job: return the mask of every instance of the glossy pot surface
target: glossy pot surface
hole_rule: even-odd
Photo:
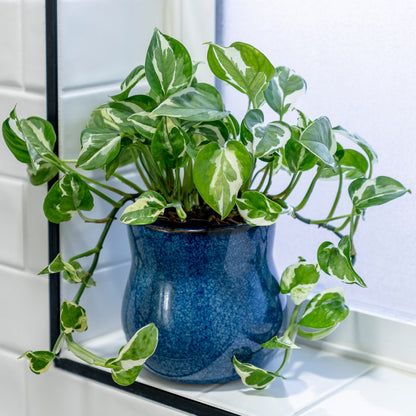
[[[233,368],[232,358],[235,354],[239,360],[259,366],[264,366],[274,351],[263,349],[259,346],[278,333],[282,325],[283,315],[272,255],[275,227],[255,227],[244,225],[205,229],[181,229],[155,225],[129,226],[129,237],[132,253],[132,266],[123,302],[123,326],[128,339],[143,325],[153,322],[159,328],[159,342],[155,354],[147,361],[146,366],[150,371],[169,380],[192,383],[219,383],[229,381],[238,377]]]

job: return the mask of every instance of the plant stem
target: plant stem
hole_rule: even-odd
[[[344,235],[337,231],[337,228],[332,226],[325,223],[321,224],[315,224],[317,225],[320,227],[321,227],[333,232],[335,234],[340,238],[344,237]],[[295,211],[294,210],[293,214],[295,218],[307,224],[313,224],[310,219],[305,218],[300,215]]]
[[[319,166],[315,175],[304,197],[298,206],[294,207],[295,211],[299,211],[300,210],[305,206],[309,199],[313,191],[317,181],[323,168],[322,164],[321,166]]]
[[[343,224],[341,224],[338,228],[337,226],[336,231],[340,231],[343,230],[350,221],[350,217],[349,214],[346,220],[345,220]]]
[[[263,194],[267,194],[267,193],[270,188],[272,184],[273,174],[273,168],[274,167],[270,166],[269,175],[268,183],[267,184],[263,192],[265,193]]]
[[[66,340],[69,350],[76,356],[89,364],[93,364],[98,366],[105,367],[106,360],[96,355],[82,347],[72,339],[72,334],[66,334]]]
[[[152,188],[140,166],[140,165],[137,160],[137,156],[138,157],[136,153],[133,149],[130,149],[131,152],[133,157],[134,163],[139,174],[145,185],[148,189],[150,189]]]
[[[317,225],[321,224],[325,224],[328,222],[334,221],[345,218],[349,218],[350,216],[350,214],[346,214],[346,215],[337,216],[337,217],[328,218],[321,220],[310,220],[309,218],[309,224],[317,224]]]
[[[94,219],[86,217],[79,209],[78,214],[85,222],[90,223],[105,223],[111,220],[111,219],[107,217],[102,219]]]
[[[125,184],[129,186],[136,191],[141,193],[144,192],[139,186],[127,179],[121,175],[120,175],[115,172],[113,174],[114,178],[115,177]]]
[[[277,195],[271,197],[272,200],[275,200],[280,199],[285,200],[289,195],[296,185],[300,178],[302,174],[302,172],[295,172],[292,176],[291,180],[288,185],[282,192]]]
[[[93,187],[87,184],[89,190],[97,195],[107,202],[115,207],[118,206],[118,202],[115,201],[100,191]]]
[[[55,355],[59,353],[61,345],[63,341],[65,333],[61,332],[55,343],[53,348],[52,351]]]
[[[269,173],[269,165],[267,165],[264,169],[264,173],[258,185],[255,190],[258,191],[260,190],[264,183],[268,173]],[[254,180],[257,175],[257,173],[253,179],[254,182]]]
[[[332,217],[335,211],[337,206],[340,199],[343,183],[343,173],[341,167],[342,166],[338,166],[339,172],[339,181],[337,193],[333,204],[329,213],[327,217],[329,218]]]

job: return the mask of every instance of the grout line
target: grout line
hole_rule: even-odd
[[[80,93],[90,93],[90,90],[107,90],[111,88],[115,88],[119,89],[121,84],[122,80],[114,80],[103,83],[91,84],[85,85],[66,87],[61,88],[60,91],[62,93],[62,97],[65,96],[65,97],[70,96],[75,94],[77,95]]]
[[[27,88],[14,85],[8,85],[4,83],[0,84],[0,94],[9,95],[23,94],[32,96],[40,98],[40,97],[44,98],[45,96],[45,91],[40,91],[40,89],[31,88]]]
[[[317,400],[309,404],[302,409],[295,412],[291,416],[300,416],[304,415],[307,411],[311,410],[321,403],[322,403],[331,397],[338,393],[364,376],[375,370],[376,366],[371,366],[371,367],[361,372],[356,376],[348,380],[348,381],[332,390],[318,398]]]

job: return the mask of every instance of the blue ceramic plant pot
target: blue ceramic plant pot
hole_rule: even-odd
[[[123,327],[128,339],[143,325],[153,322],[159,330],[159,341],[156,353],[145,363],[148,369],[159,376],[174,381],[190,383],[221,383],[238,378],[231,361],[234,354],[242,362],[249,362],[257,366],[264,366],[274,351],[261,348],[261,344],[278,334],[283,322],[282,308],[272,255],[272,250],[275,228],[243,225],[204,229],[181,229],[152,224],[144,226],[129,226],[129,236],[132,253],[132,267],[123,302]]]

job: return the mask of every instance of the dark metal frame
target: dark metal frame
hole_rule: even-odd
[[[108,372],[75,361],[57,356],[55,360],[55,366],[79,375],[134,394],[195,415],[204,416],[238,416],[238,415],[161,389],[137,382],[127,387],[123,387],[115,383]],[[58,37],[57,0],[45,0],[46,12],[46,58],[47,78],[46,82],[47,118],[52,124],[58,135]],[[59,314],[60,308],[60,281],[59,274],[51,274],[49,279],[50,343],[52,349],[60,332]],[[49,260],[52,261],[60,251],[60,230],[57,224],[49,223]],[[222,0],[216,0],[216,33],[217,41],[221,40],[222,26]],[[55,150],[58,154],[58,140]],[[49,188],[53,185],[53,181],[48,184]]]

